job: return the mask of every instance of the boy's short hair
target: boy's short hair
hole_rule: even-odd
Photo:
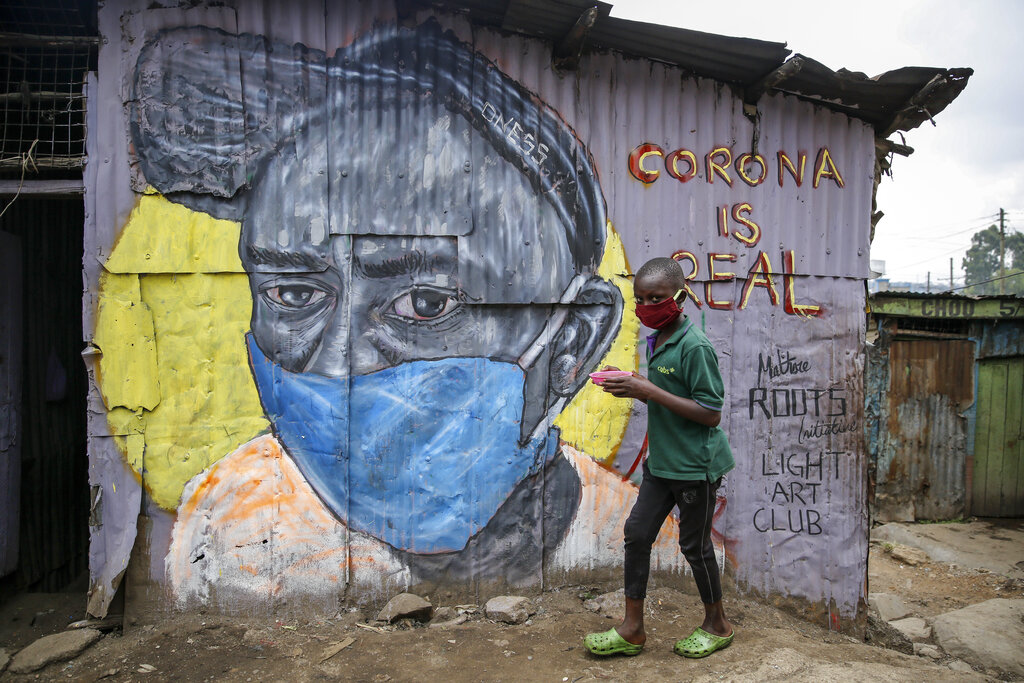
[[[686,279],[681,266],[676,260],[668,257],[657,257],[648,261],[637,270],[634,280],[642,278],[663,277],[673,284],[682,288],[685,284]]]

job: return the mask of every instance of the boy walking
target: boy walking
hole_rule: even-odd
[[[605,632],[586,635],[585,648],[595,655],[639,655],[645,643],[643,608],[650,568],[651,549],[661,527],[674,506],[679,508],[679,544],[694,576],[705,610],[704,622],[687,637],[676,642],[674,651],[683,657],[700,658],[730,645],[734,631],[724,613],[719,569],[711,540],[711,524],[721,477],[735,465],[725,432],[718,427],[724,403],[724,390],[716,353],[708,339],[681,311],[679,300],[686,282],[680,264],[671,258],[655,258],[642,265],[633,280],[637,315],[643,324],[657,331],[647,339],[648,378],[637,375],[607,378],[601,386],[613,396],[639,399],[648,404],[648,456],[643,466],[643,477],[636,502],[624,526],[625,548],[625,617],[620,625]]]

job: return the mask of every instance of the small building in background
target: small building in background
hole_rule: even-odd
[[[1021,517],[1024,510],[1024,297],[973,297],[951,294],[928,295],[880,291],[869,298],[866,370],[866,418],[872,517],[875,522],[958,519],[969,516],[992,517]]]

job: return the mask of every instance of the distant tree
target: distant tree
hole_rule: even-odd
[[[975,295],[1000,294],[1000,255],[999,251],[1000,237],[998,226],[992,225],[974,234],[971,239],[971,246],[966,253],[962,263],[965,274],[966,294]],[[1005,279],[1002,286],[1005,294],[1024,295],[1024,233],[1007,231],[1004,239],[1005,257],[1005,275],[1015,275]]]

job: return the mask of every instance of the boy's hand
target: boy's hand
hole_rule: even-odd
[[[651,389],[656,387],[649,380],[635,372],[628,376],[607,378],[601,385],[604,391],[618,397],[639,399],[646,402],[651,394]],[[604,369],[613,370],[619,369],[608,366]]]

